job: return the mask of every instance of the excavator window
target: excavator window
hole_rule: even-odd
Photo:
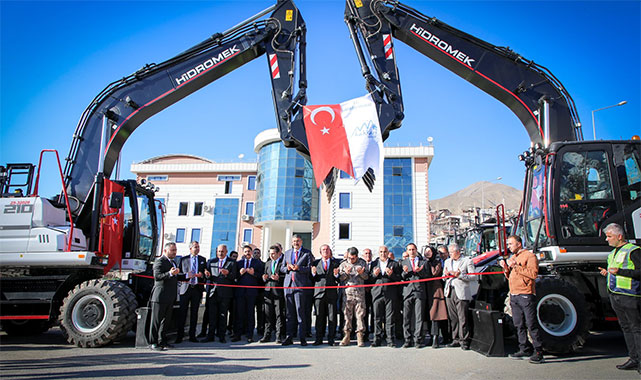
[[[613,144],[613,150],[614,162],[621,191],[621,195],[623,207],[630,207],[638,203],[641,196],[641,174],[639,162],[639,152],[638,145],[630,144]]]
[[[561,159],[561,174],[559,183],[560,189],[560,204],[559,213],[561,229],[564,238],[581,237],[599,237],[605,221],[616,212],[616,206],[609,167],[609,162],[607,152],[600,150],[576,152],[572,151],[564,153]]]

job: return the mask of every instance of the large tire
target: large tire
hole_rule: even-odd
[[[61,329],[68,342],[81,347],[99,347],[109,344],[123,336],[130,330],[135,320],[135,310],[137,306],[135,294],[125,285],[120,282],[96,279],[84,282],[75,287],[64,300],[60,310],[59,320]]]
[[[588,333],[591,317],[584,295],[572,284],[559,278],[542,278],[537,284],[536,288],[537,294],[537,316],[540,327],[541,337],[544,349],[549,352],[560,353],[572,352],[582,348]]]
[[[45,320],[7,320],[2,322],[2,328],[8,335],[13,336],[30,336],[37,335],[41,334],[45,332],[49,329],[51,325],[49,321]]]

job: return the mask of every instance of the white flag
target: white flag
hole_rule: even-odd
[[[341,110],[341,115],[347,136],[355,179],[360,180],[370,167],[374,171],[375,178],[382,178],[383,171],[384,149],[376,107],[370,95],[361,97],[344,102],[340,104]]]

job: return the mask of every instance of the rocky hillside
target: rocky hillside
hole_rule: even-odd
[[[481,207],[484,199],[484,208],[492,208],[503,202],[507,210],[514,210],[518,211],[522,196],[522,191],[507,185],[485,181],[481,181],[473,184],[448,196],[438,199],[430,200],[430,209],[435,210],[448,209],[454,214],[460,214],[465,210],[476,207]]]

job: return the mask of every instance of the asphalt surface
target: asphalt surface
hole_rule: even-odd
[[[164,379],[168,378],[189,379],[225,378],[234,379],[258,378],[263,379],[422,379],[426,378],[441,379],[640,379],[638,372],[617,370],[614,366],[627,360],[622,334],[618,331],[591,334],[584,349],[580,353],[564,356],[546,355],[546,363],[537,365],[504,357],[487,357],[473,351],[463,351],[458,348],[405,348],[371,347],[358,348],[353,340],[350,347],[306,346],[294,345],[285,347],[272,343],[193,343],[186,341],[171,350],[160,352],[135,347],[135,337],[132,332],[121,342],[103,348],[83,349],[66,344],[59,329],[55,328],[39,336],[17,338],[0,333],[0,378],[29,380],[34,379]],[[506,353],[515,351],[515,342],[509,338],[506,342]]]

